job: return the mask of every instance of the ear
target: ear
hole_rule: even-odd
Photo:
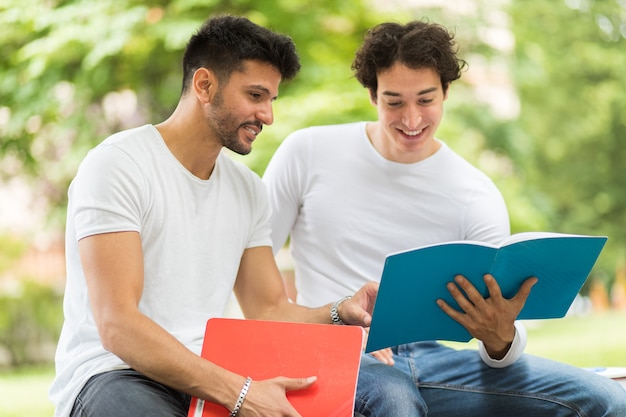
[[[197,98],[203,103],[210,103],[217,90],[217,78],[213,72],[206,68],[202,67],[195,71],[193,78],[193,90]]]

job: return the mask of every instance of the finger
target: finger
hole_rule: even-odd
[[[366,313],[362,316],[360,326],[368,328],[366,327],[369,327],[371,325],[372,317],[370,314]]]
[[[356,325],[368,328],[371,323],[371,315],[368,309],[371,311],[370,303],[373,305],[373,301],[369,297],[364,295],[361,290],[351,298],[340,305],[339,310],[339,315],[345,323],[352,325]]]
[[[302,390],[308,388],[316,382],[317,378],[316,376],[312,376],[307,378],[284,378],[283,385],[286,391],[291,391]]]
[[[523,304],[524,305],[530,293],[532,288],[538,281],[537,277],[532,277],[525,280],[522,284],[519,291],[517,293],[512,299]]]
[[[446,286],[448,290],[462,311],[467,314],[472,313],[475,309],[475,304],[469,300],[465,294],[458,288],[456,283],[450,281]]]
[[[372,352],[371,355],[382,363],[389,365],[393,365],[395,362],[393,358],[393,354],[390,348],[386,348],[384,349]]]
[[[457,275],[454,279],[457,285],[461,287],[465,293],[468,300],[475,306],[479,305],[480,303],[484,302],[484,298],[482,294],[478,292],[478,291],[472,283],[462,275]]]
[[[484,275],[483,279],[487,287],[490,299],[491,298],[501,298],[502,296],[501,290],[495,278],[490,274],[485,274],[487,275]]]
[[[449,316],[453,319],[461,324],[463,324],[465,316],[466,315],[462,313],[451,307],[447,302],[442,299],[439,299],[436,301],[438,306]]]

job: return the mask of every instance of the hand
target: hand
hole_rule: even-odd
[[[393,353],[390,347],[376,351],[370,353],[374,358],[378,360],[382,363],[391,366],[395,365],[395,361],[393,358]],[[369,327],[365,329],[365,337],[363,345],[363,350],[365,349],[367,338],[369,335]]]
[[[353,297],[341,304],[338,309],[339,316],[345,324],[358,325],[364,327],[369,327],[376,298],[379,286],[379,284],[375,282],[368,282],[355,293]]]
[[[392,348],[387,348],[376,351],[370,353],[371,355],[382,363],[387,365],[392,366],[396,363],[395,362],[393,358],[393,353],[391,349]]]
[[[299,378],[275,377],[275,378],[259,381],[255,381],[251,384],[242,406],[239,412],[239,416],[244,417],[301,417],[299,413],[293,407],[286,397],[286,391],[301,390],[308,388],[315,383],[317,377]]]
[[[506,355],[515,335],[514,322],[522,309],[530,293],[532,287],[537,282],[537,278],[533,277],[524,281],[516,295],[509,300],[503,297],[499,286],[492,275],[488,274],[483,277],[489,293],[487,299],[483,297],[467,279],[459,275],[455,277],[455,282],[448,283],[447,287],[453,297],[458,304],[462,311],[457,311],[441,299],[436,302],[444,312],[467,329],[471,336],[482,341],[491,358],[500,359]],[[465,295],[459,288],[463,290]]]

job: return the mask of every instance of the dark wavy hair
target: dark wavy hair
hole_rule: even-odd
[[[290,37],[277,33],[253,23],[246,18],[228,15],[209,18],[190,39],[186,47],[183,59],[183,75],[182,90],[183,94],[187,91],[194,73],[198,68],[206,68],[215,73],[220,82],[227,81],[234,70],[243,70],[244,60],[255,60],[271,64],[280,72],[283,80],[293,79],[301,67],[294,43]]]
[[[446,92],[450,83],[460,77],[462,72],[467,66],[467,62],[455,56],[458,50],[453,34],[444,27],[438,24],[421,21],[413,21],[403,25],[390,22],[379,24],[366,33],[363,44],[357,51],[352,66],[355,76],[361,84],[369,90],[371,96],[375,98],[378,85],[377,74],[389,69],[397,62],[413,69],[432,68],[440,75],[443,91]]]

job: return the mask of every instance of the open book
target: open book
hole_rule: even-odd
[[[281,376],[298,378],[302,377],[317,376],[317,380],[309,389],[287,392],[287,397],[302,417],[353,417],[357,378],[364,337],[364,330],[357,326],[346,326],[222,318],[211,318],[207,323],[201,356],[226,369],[244,376],[249,376],[255,381]],[[219,405],[193,397],[187,417],[229,417],[229,410]]]
[[[366,348],[367,352],[400,344],[428,340],[470,341],[471,337],[468,331],[442,311],[436,303],[436,299],[442,299],[456,309],[460,310],[445,286],[458,274],[465,276],[484,297],[489,295],[483,279],[484,274],[491,273],[498,283],[505,298],[511,298],[516,294],[524,280],[533,276],[539,278],[517,319],[543,319],[564,317],[587,278],[606,242],[608,237],[601,237],[542,232],[526,232],[510,236],[498,246],[474,241],[457,241],[426,246],[388,255],[382,275]]]

